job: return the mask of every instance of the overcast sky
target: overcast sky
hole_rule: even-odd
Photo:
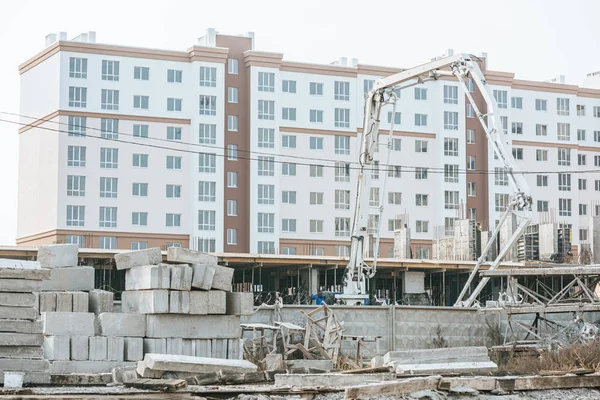
[[[282,52],[285,60],[324,63],[329,63],[343,56],[358,58],[360,63],[407,68],[429,60],[451,48],[458,52],[477,53],[488,52],[489,69],[512,72],[520,79],[545,80],[561,74],[566,76],[567,83],[581,84],[586,73],[600,70],[600,25],[597,20],[600,13],[600,0],[465,0],[459,1],[437,0],[389,0],[384,1],[330,0],[275,1],[271,0],[170,1],[128,0],[26,0],[12,1],[5,0],[0,7],[0,112],[19,112],[19,64],[43,49],[45,35],[52,32],[66,31],[70,39],[82,32],[97,31],[97,42],[177,50],[187,50],[210,26],[224,34],[237,34],[254,31],[256,50]],[[18,127],[0,121],[0,169],[3,173],[3,189],[0,193],[0,244],[13,245],[16,237]]]

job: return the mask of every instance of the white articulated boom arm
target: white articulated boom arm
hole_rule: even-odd
[[[490,240],[481,255],[455,305],[460,306],[471,306],[489,279],[483,278],[467,300],[463,301],[473,279],[495,241],[497,234],[511,212],[517,213],[522,219],[512,236],[489,268],[491,270],[496,268],[504,256],[513,245],[531,220],[531,209],[532,201],[527,183],[522,174],[518,173],[511,154],[507,152],[503,144],[498,123],[497,104],[481,70],[471,56],[464,54],[458,54],[439,59],[376,81],[373,88],[366,96],[364,122],[359,157],[359,172],[357,184],[357,193],[351,238],[351,250],[348,265],[345,272],[344,295],[366,295],[366,280],[374,276],[376,269],[364,263],[364,251],[368,234],[368,215],[370,180],[365,174],[373,162],[373,157],[378,141],[381,109],[386,104],[391,103],[395,104],[396,97],[394,91],[417,85],[444,76],[456,76],[484,129],[490,145],[500,161],[514,191],[513,196],[495,229]],[[487,105],[487,113],[482,115],[464,82],[467,77],[471,77],[479,89]]]

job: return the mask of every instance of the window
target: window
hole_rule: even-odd
[[[380,201],[380,189],[375,187],[371,187],[370,189],[369,198],[369,206],[372,207],[379,207]]]
[[[322,96],[323,94],[323,83],[314,82],[310,82],[309,87],[310,95]]]
[[[215,220],[216,216],[216,212],[211,210],[198,210],[198,231],[214,231],[216,228],[216,224]]]
[[[560,115],[569,116],[570,111],[569,106],[569,99],[565,98],[557,98],[557,115]]]
[[[342,136],[336,135],[334,141],[335,139],[335,154],[339,154],[348,155],[350,154],[350,137],[346,136]]]
[[[394,124],[397,125],[401,124],[401,113],[399,112],[395,112],[394,115]],[[392,124],[392,113],[390,110],[387,115],[387,119],[388,123]]]
[[[338,182],[349,182],[350,180],[350,165],[349,163],[341,162],[336,162],[335,165],[335,181]]]
[[[296,81],[290,80],[282,80],[282,92],[287,93],[296,93]]]
[[[261,176],[274,176],[274,157],[270,156],[258,156],[258,175]],[[295,163],[294,165],[294,172],[295,170]]]
[[[536,161],[541,162],[547,162],[548,160],[548,150],[546,150],[536,149]]]
[[[599,167],[600,167],[600,156],[596,155],[594,157],[594,166]]]
[[[535,99],[535,110],[538,111],[547,111],[547,100],[543,99]]]
[[[147,197],[148,195],[148,183],[132,183],[132,195],[138,197]]]
[[[547,136],[547,125],[537,124],[536,125],[536,135],[539,136]]]
[[[334,123],[335,127],[349,128],[350,126],[350,111],[349,109],[345,109],[335,108],[335,118]]]
[[[296,219],[282,219],[282,232],[296,232]]]
[[[147,249],[148,247],[148,242],[134,241],[132,242],[131,243],[131,249],[134,250],[140,250]]]
[[[401,143],[402,143],[400,138],[392,138],[391,141],[391,150],[394,151],[401,151]],[[425,145],[424,147],[425,151],[423,152],[427,152],[427,143],[428,142],[424,141]],[[416,149],[415,151],[419,152],[421,151],[417,151],[417,147],[419,147],[415,144]]]
[[[416,167],[415,170],[415,179],[418,180],[426,180],[428,177],[428,168],[418,167]]]
[[[102,60],[102,74],[101,76],[102,80],[113,81],[119,81],[119,61]]]
[[[310,192],[309,199],[310,204],[313,205],[323,205],[323,193],[321,192]]]
[[[228,115],[228,120],[227,118],[228,124],[228,128],[227,126],[228,131],[238,131],[238,116],[232,115]]]
[[[165,247],[166,248],[174,247],[181,248],[181,242],[166,242]]]
[[[275,254],[275,243],[272,241],[258,241],[257,244],[257,252],[260,254]],[[294,255],[295,253],[295,248],[294,250]]]
[[[537,175],[536,179],[538,188],[539,187],[547,187],[548,185],[548,175]]]
[[[296,204],[296,198],[297,196],[296,191],[282,191],[282,203],[287,204]]]
[[[578,165],[583,166],[587,165],[586,164],[586,155],[582,154],[578,154]]]
[[[392,232],[398,230],[402,228],[402,219],[398,218],[394,219],[388,219],[388,231]]]
[[[558,140],[569,141],[570,139],[570,124],[564,123],[557,123],[557,138]]]
[[[143,109],[148,110],[149,108],[149,96],[138,95],[134,95],[134,99],[133,104],[134,109]]]
[[[258,213],[258,232],[261,233],[274,233],[274,213]]]
[[[350,218],[342,217],[335,217],[334,221],[335,227],[335,236],[338,237],[349,237],[351,233],[350,224]],[[341,247],[345,247],[347,246],[343,246]]]
[[[468,182],[467,191],[467,195],[470,197],[475,197],[476,195],[476,183],[474,182]]]
[[[176,170],[181,170],[182,168],[182,157],[176,156],[167,156],[166,159],[166,167],[167,169]]]
[[[476,168],[476,157],[474,156],[468,156],[467,163],[467,169],[470,170],[475,170]]]
[[[100,198],[117,198],[118,192],[118,178],[114,178],[100,177]]]
[[[455,138],[444,138],[444,155],[447,156],[458,156],[458,153],[459,139]]]
[[[588,239],[588,229],[579,229],[579,240],[582,241],[587,241]]]
[[[505,135],[506,134],[508,133],[508,117],[504,116],[500,116],[501,125]]]
[[[571,211],[572,205],[572,201],[571,199],[567,199],[559,198],[559,216],[571,216],[572,214],[572,209]]]
[[[600,131],[594,131],[594,141],[596,142],[600,142]]]
[[[548,201],[538,200],[537,203],[537,211],[540,212],[548,212],[549,210],[549,203]]]
[[[81,249],[81,247],[85,247],[85,236],[81,235],[66,235],[65,239],[65,243],[70,244],[77,244]]]
[[[473,92],[475,91],[475,87],[474,80],[471,78],[469,77],[465,79],[465,84],[469,92]]]
[[[569,166],[571,165],[570,158],[570,149],[566,148],[558,148],[558,165],[561,166]]]
[[[197,251],[206,252],[215,252],[216,244],[216,239],[206,238],[199,238],[197,242]]]
[[[107,139],[118,139],[118,134],[119,120],[115,119],[109,119],[101,118],[101,137]]]
[[[467,144],[475,144],[476,142],[476,131],[472,129],[468,129],[467,132]]]
[[[475,208],[469,208],[468,215],[469,219],[474,221],[477,220],[477,209]]]
[[[335,81],[334,86],[334,99],[337,100],[348,101],[350,100],[349,89],[350,85],[349,82],[347,82]]]
[[[132,162],[133,167],[147,168],[148,166],[148,154],[133,154],[133,164]]]
[[[167,82],[172,83],[182,83],[182,70],[178,70],[168,69],[167,72]]]
[[[495,194],[495,211],[498,212],[505,211],[509,201],[509,195],[507,194]]]
[[[182,140],[182,128],[176,127],[167,127],[167,139],[170,140],[174,140],[178,141]]]
[[[444,85],[443,91],[444,93],[444,103],[449,104],[458,104],[458,87],[456,86]]]
[[[66,224],[68,226],[77,226],[81,227],[84,226],[85,220],[85,206],[71,205],[67,205],[67,209]]]
[[[237,245],[237,229],[227,229],[227,244],[230,245]]]
[[[216,202],[216,182],[206,181],[199,181],[198,198],[198,202]]]
[[[323,177],[323,166],[321,165],[310,165],[309,168],[310,177]]]
[[[80,197],[85,196],[85,188],[86,176],[81,176],[67,175],[67,196]]]
[[[147,226],[148,214],[147,212],[132,212],[132,225],[137,226]]]
[[[148,125],[144,125],[134,124],[133,127],[133,135],[134,137],[143,138],[148,138],[149,136],[149,127]]]
[[[199,115],[203,115],[214,116],[216,115],[216,96],[212,95],[199,95]]]
[[[395,205],[400,205],[401,203],[401,192],[388,192],[388,204]]]
[[[449,130],[458,130],[458,112],[454,112],[444,111],[444,129]]]
[[[87,79],[87,58],[70,57],[69,62],[69,77]]]
[[[100,206],[99,209],[99,227],[117,227],[117,207],[104,207]]]
[[[296,121],[296,108],[289,108],[286,107],[282,108],[282,120]]]
[[[100,236],[99,239],[99,248],[104,249],[116,249],[117,245],[116,237],[112,236],[111,237],[107,236]]]
[[[149,80],[149,67],[146,67],[134,66],[134,80]]]
[[[228,59],[228,73],[231,74],[238,74],[238,60],[236,59]]]
[[[416,232],[419,233],[427,233],[429,230],[429,221],[416,220]]]
[[[516,109],[522,109],[522,97],[511,97],[511,108]]]
[[[199,126],[199,144],[216,144],[216,124],[205,124],[201,123]]]
[[[323,121],[323,110],[311,110],[313,109],[309,110],[309,114],[310,122],[318,123],[322,123]]]
[[[118,166],[118,149],[114,148],[101,148],[100,155],[100,168],[112,169],[116,169]]]
[[[258,204],[273,205],[275,198],[275,185],[258,184]]]
[[[85,137],[86,135],[86,131],[87,117],[80,117],[68,116],[68,136]]]
[[[365,79],[363,82],[363,90],[365,95],[370,91],[373,89],[374,81],[375,80],[371,80]]]
[[[595,189],[596,191],[600,191],[600,180],[595,180]]]
[[[416,194],[415,197],[415,202],[416,206],[428,206],[428,194]]]
[[[274,140],[275,133],[274,129],[270,128],[258,128],[258,147],[261,148],[274,148]]]
[[[348,210],[350,209],[350,191],[348,190],[337,190],[336,188],[334,198],[335,196],[335,209],[339,209]]]
[[[258,72],[258,91],[267,92],[274,92],[274,87],[275,75],[274,73],[264,72]]]
[[[507,107],[507,91],[499,90],[493,90],[493,95],[497,103],[498,107],[498,108],[502,108],[506,109]]]
[[[237,188],[238,186],[238,173],[236,172],[228,172],[227,175],[227,187],[230,188]]]
[[[474,108],[470,103],[467,103],[466,106],[466,114],[467,118],[475,118],[476,116]]]
[[[87,88],[83,87],[77,87],[69,86],[69,107],[82,108],[86,108],[87,104]]]
[[[523,148],[513,148],[512,150],[513,158],[516,160],[523,160]]]
[[[512,134],[523,134],[523,124],[520,122],[512,122]]]
[[[67,165],[77,167],[86,167],[86,146],[68,146],[68,158]]]
[[[309,148],[313,150],[317,149],[318,150],[322,150],[323,148],[323,139],[324,138],[311,136],[309,139]]]
[[[216,172],[216,154],[200,153],[199,156],[199,172],[203,172],[212,173]]]
[[[313,219],[309,220],[309,229],[310,233],[323,233],[323,220],[311,220]]]
[[[237,216],[237,200],[227,200],[227,215],[230,216]]]
[[[600,106],[594,106],[593,109],[593,116],[596,118],[600,118]]]
[[[375,180],[379,179],[379,161],[374,161],[372,162],[371,173],[371,179],[375,179]]]
[[[579,204],[579,215],[582,216],[586,216],[587,214],[587,205],[585,204]]]
[[[275,107],[275,103],[274,101],[266,100],[258,100],[258,119],[270,120],[274,120],[275,110],[274,112]]]
[[[180,112],[182,111],[182,99],[178,98],[167,98],[167,111],[171,111]]]
[[[495,181],[495,185],[500,186],[508,186],[508,180],[507,171],[500,167],[495,167],[494,173]]]
[[[294,135],[282,135],[282,148],[296,148],[296,136]]]
[[[397,178],[401,178],[401,166],[395,165],[388,165],[387,170],[388,168],[388,177]]]
[[[459,181],[459,170],[458,172],[459,166],[457,165],[445,164],[444,167],[444,180],[445,182],[454,183],[458,183]]]
[[[238,146],[234,144],[231,144],[227,145],[227,159],[230,160],[237,160],[238,158]]]
[[[415,140],[415,152],[418,153],[427,153],[428,151],[428,141],[422,140]]]
[[[166,197],[169,198],[181,198],[181,191],[182,187],[181,185],[167,184],[166,187]]]
[[[229,87],[228,90],[228,102],[231,103],[238,103],[239,93],[239,91],[237,87]]]
[[[559,191],[571,191],[571,174],[563,173],[559,173],[558,176],[558,187]]]
[[[210,67],[200,66],[200,80],[199,85],[202,87],[216,87],[216,77],[217,71],[216,67]]]
[[[415,100],[427,100],[427,89],[423,88],[414,88],[414,96]]]
[[[457,210],[459,207],[459,192],[457,191],[446,191],[444,192],[445,198],[445,209],[452,209]]]
[[[587,190],[587,179],[578,178],[578,189],[581,190],[579,191],[584,190],[582,191]]]
[[[177,214],[167,213],[166,216],[166,226],[169,227],[180,227],[181,225],[181,214]]]
[[[578,129],[577,132],[577,140],[580,141],[585,141],[586,139],[586,131],[583,129]]]
[[[427,126],[427,115],[425,114],[415,114],[415,126]]]
[[[578,105],[576,106],[577,112],[577,116],[585,116],[585,105]]]

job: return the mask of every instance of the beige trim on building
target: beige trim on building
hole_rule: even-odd
[[[351,77],[355,78],[357,75],[357,69],[355,68],[336,65],[329,65],[305,63],[297,62],[283,61],[280,69],[283,71],[301,73],[325,75],[345,77]]]
[[[27,125],[22,126],[18,129],[18,133],[20,134],[45,123],[52,120],[60,115],[60,111],[55,111],[41,118],[34,121]]]
[[[435,139],[437,134],[431,133],[415,132],[401,131],[393,131],[393,135],[396,136],[407,137],[428,138]],[[389,134],[389,130],[386,130],[380,129],[379,134],[381,136],[385,136]],[[358,127],[357,132],[361,133],[363,132],[363,128],[359,128]]]
[[[390,67],[374,66],[370,65],[358,64],[357,69],[357,73],[363,75],[381,76],[383,77],[395,74],[403,71],[404,69]]]
[[[246,67],[255,66],[274,68],[278,69],[281,67],[283,55],[279,53],[274,53],[264,52],[253,50],[249,50],[244,52],[244,62]]]
[[[558,143],[538,142],[532,141],[512,140],[513,147],[515,145],[524,146],[554,148],[562,148],[577,149],[581,147],[576,144],[566,143]],[[599,147],[596,151],[600,151]]]

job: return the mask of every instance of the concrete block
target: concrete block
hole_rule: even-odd
[[[193,339],[195,342],[195,356],[198,357],[212,357],[212,340],[210,339]]]
[[[64,361],[70,359],[70,340],[69,336],[45,336],[43,345],[44,357],[45,359],[53,361],[58,360]]]
[[[288,360],[286,363],[289,369],[302,368],[309,369],[309,368],[313,369],[317,369],[325,371],[330,371],[334,369],[334,365],[332,360],[306,360],[302,359],[300,360]]]
[[[71,374],[55,374],[51,375],[51,382],[53,385],[70,386],[104,386],[113,382],[113,378],[111,373],[75,373]]]
[[[169,312],[169,290],[143,290],[141,291],[124,291],[122,294],[122,300],[121,304],[123,312],[132,312],[146,314],[165,313]]]
[[[77,266],[79,267],[74,267],[55,269],[50,270],[51,274],[50,280],[44,280],[41,285],[40,291],[89,291],[94,289],[95,277],[95,271],[93,267],[85,266]]]
[[[143,353],[166,353],[167,348],[166,345],[166,338],[143,338]]]
[[[72,311],[75,312],[85,312],[85,313],[89,312],[89,294],[85,292],[78,291],[76,292],[72,292],[72,305],[73,303]]]
[[[170,267],[166,264],[160,264],[158,265],[149,265],[134,267],[127,270],[125,277],[125,290],[129,291],[134,290],[163,289],[170,289]]]
[[[169,313],[189,314],[190,310],[190,292],[186,291],[176,291],[172,290],[174,291],[169,291]]]
[[[4,306],[0,306],[0,319],[14,319],[37,320],[38,318],[38,310],[34,307],[18,307]]]
[[[204,315],[208,314],[209,308],[208,306],[209,302],[209,291],[189,291],[190,301],[190,309],[188,313],[198,315]]]
[[[283,360],[283,355],[281,354],[267,354],[264,361],[265,363],[265,367],[267,371],[284,371],[286,370],[286,366]]]
[[[254,310],[254,298],[253,293],[235,292],[227,292],[226,295],[226,315],[252,315]]]
[[[143,359],[144,349],[144,339],[135,337],[125,337],[124,340],[124,361],[139,361]],[[150,340],[155,340],[154,338]]]
[[[210,316],[196,315],[164,314],[147,316],[146,336],[150,338],[160,338],[177,337],[193,339],[214,338],[218,338],[227,339],[240,337],[240,318],[237,316],[214,315]]]
[[[40,290],[43,281],[39,280],[13,279],[0,279],[0,292],[36,292]]]
[[[38,262],[30,261],[0,259],[0,279],[17,279],[40,280],[46,280],[50,279],[51,269],[41,269]]]
[[[211,342],[212,357],[215,358],[223,359],[227,359],[227,347],[228,343],[227,339],[212,339]]]
[[[241,339],[228,339],[228,346],[227,357],[225,358],[232,359],[243,359],[243,340]]]
[[[140,377],[137,373],[136,368],[132,369],[134,370],[125,370],[122,375],[122,378],[124,383],[128,383],[132,381],[140,378]]]
[[[145,355],[143,363],[148,367],[156,371],[188,372],[193,373],[200,373],[224,371],[225,372],[257,372],[257,366],[246,360],[230,360],[201,357],[194,357],[179,355],[157,354],[150,353]]]
[[[95,316],[93,313],[52,312],[42,312],[43,332],[47,335],[93,336],[95,332],[94,324]]]
[[[172,262],[178,263],[193,264],[203,264],[216,266],[218,261],[217,257],[211,255],[206,253],[178,247],[171,247],[167,249],[167,261]]]
[[[85,361],[89,359],[89,336],[73,336],[70,338],[71,352],[71,360],[76,361]]]
[[[43,324],[41,320],[33,321],[18,319],[12,320],[0,320],[0,332],[28,333],[37,333],[41,334],[43,331]]]
[[[107,338],[107,361],[124,361],[124,337],[117,337],[113,336]]]
[[[49,372],[35,371],[26,372],[23,378],[23,384],[32,385],[46,385],[51,383],[50,374]],[[4,376],[3,372],[0,376],[0,383],[3,384],[4,382]]]
[[[124,383],[123,375],[128,372],[131,371],[135,373],[136,373],[136,377],[137,379],[137,374],[135,371],[136,368],[132,367],[116,367],[112,369],[112,382],[115,383]]]
[[[32,293],[18,293],[0,292],[0,306],[35,307],[36,303],[36,296]]]
[[[193,339],[182,339],[182,355],[193,356],[195,356],[195,340]]]
[[[44,340],[44,336],[40,333],[10,333],[2,332],[0,335],[0,346],[42,346]]]
[[[210,290],[214,279],[215,271],[215,265],[199,264],[192,264],[191,266],[193,271],[192,278],[192,282],[191,286],[198,289],[205,290]]]
[[[395,373],[352,374],[279,374],[275,375],[275,386],[281,386],[308,387],[316,387],[320,386],[331,387],[343,387],[359,385],[365,385],[371,383],[376,383],[384,381],[391,381],[396,379]]]
[[[97,315],[107,312],[113,312],[114,296],[112,292],[101,290],[90,290],[89,293],[89,311]]]
[[[56,312],[73,312],[73,296],[71,292],[56,292]]]
[[[146,321],[146,317],[144,314],[130,313],[114,313],[103,313],[97,316],[100,335],[105,336],[141,337],[145,337]]]
[[[56,292],[39,292],[38,296],[39,300],[39,312],[56,312]]]
[[[0,346],[0,358],[21,358],[40,359],[44,358],[43,347],[37,346]]]
[[[221,266],[215,266],[215,273],[212,284],[211,289],[221,290],[229,292],[232,290],[232,284],[234,269],[232,268]]]
[[[166,341],[167,349],[166,353],[169,354],[178,355],[182,355],[183,353],[183,339],[181,338],[167,338]]]
[[[37,260],[42,268],[59,268],[77,266],[78,262],[78,253],[79,249],[77,244],[56,244],[54,245],[43,245],[38,248]]]
[[[108,351],[108,342],[107,337],[102,337],[97,336],[89,338],[89,361],[107,361]]]
[[[131,362],[107,361],[56,361],[51,364],[50,370],[51,374],[71,374],[75,373],[80,374],[88,374],[111,373],[112,369],[116,367],[133,367],[137,364]]]
[[[37,371],[44,372],[48,371],[50,365],[48,360],[17,359],[0,359],[0,371],[17,371],[22,372]],[[0,376],[4,374],[2,373]]]
[[[396,368],[396,373],[399,374],[410,372],[410,374],[430,374],[428,375],[455,373],[481,375],[486,375],[492,372],[496,372],[498,369],[497,365],[491,361],[485,361],[481,362],[445,362],[435,363],[413,364],[398,364]]]
[[[156,371],[151,369],[146,365],[144,361],[138,361],[136,370],[137,374],[143,378],[149,378],[156,379],[161,378],[164,373],[164,371]]]
[[[208,293],[208,314],[225,314],[226,310],[226,292],[218,290],[209,290]]]
[[[171,284],[170,286],[171,290],[177,290],[190,291],[192,283],[193,275],[193,268],[186,264],[181,264],[179,265],[169,265],[170,270],[171,274]]]
[[[160,248],[151,248],[149,249],[139,250],[120,253],[115,255],[116,266],[118,270],[127,269],[140,266],[160,264],[162,261],[162,254]]]

